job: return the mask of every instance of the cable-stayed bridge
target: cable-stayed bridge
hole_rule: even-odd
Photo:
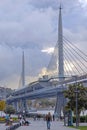
[[[55,111],[60,117],[62,107],[65,105],[66,101],[66,100],[63,95],[63,91],[67,89],[69,84],[75,84],[76,82],[81,83],[87,83],[87,55],[81,50],[73,43],[68,40],[63,35],[62,22],[61,7],[60,5],[59,11],[59,15],[58,34],[58,40],[56,45],[54,49],[54,53],[53,54],[46,70],[46,75],[36,81],[29,84],[25,86],[25,84],[24,79],[24,52],[23,55],[23,59],[22,78],[22,86],[24,86],[26,87],[23,87],[17,90],[9,97],[8,96],[7,102],[13,104],[17,111],[20,111],[27,110],[27,100],[30,99],[44,98],[53,97],[57,97],[57,99],[55,107]],[[21,106],[20,108],[18,104],[20,102]]]

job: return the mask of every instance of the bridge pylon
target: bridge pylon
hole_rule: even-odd
[[[24,55],[24,51],[21,53],[23,53],[22,56],[22,87],[26,86],[25,85],[25,64]]]
[[[19,107],[19,102],[18,101],[14,101],[12,104],[15,109],[15,112],[19,112],[20,108]]]
[[[22,112],[27,113],[28,112],[27,99],[23,99],[22,102]]]
[[[57,96],[55,108],[55,112],[54,112],[57,117],[58,115],[58,118],[60,118],[62,113],[63,111],[64,113],[63,109],[64,111],[64,107],[66,103],[66,100],[63,94],[64,93],[59,93],[61,94],[57,94]]]
[[[64,63],[63,50],[63,33],[62,22],[62,18],[61,9],[62,9],[60,4],[59,12],[59,16],[58,29],[58,76],[60,81],[64,79],[63,76],[64,78]]]
[[[63,35],[62,22],[62,18],[61,9],[62,9],[60,4],[59,11],[59,15],[58,30],[58,73],[59,81],[63,81],[64,79],[64,65],[63,50]],[[55,112],[60,118],[61,114],[61,111],[64,104],[63,104],[65,99],[64,98],[63,94],[59,95],[58,94],[57,92],[56,104],[55,108]],[[61,86],[62,88],[62,85]]]
[[[24,113],[28,112],[28,110],[27,99],[23,99],[15,101],[12,103],[12,104],[15,109],[15,110],[18,114],[18,111],[20,113]]]

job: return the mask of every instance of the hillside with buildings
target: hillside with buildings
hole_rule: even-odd
[[[3,99],[4,99],[10,95],[14,90],[10,89],[12,88],[1,87],[0,85],[0,100]]]

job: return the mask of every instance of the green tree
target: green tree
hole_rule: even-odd
[[[10,115],[15,113],[15,108],[14,110],[13,106],[9,105],[7,105],[5,109],[5,111],[7,114],[11,114]]]
[[[80,83],[78,84],[74,84],[69,86],[68,89],[69,90],[64,91],[64,94],[67,99],[68,97],[68,102],[66,106],[65,105],[65,109],[71,109],[74,113],[75,115],[76,113],[76,88],[77,86],[77,91],[78,91],[77,95],[78,105],[78,115],[80,118],[80,114],[83,109],[83,108],[87,109],[87,87],[85,87]]]
[[[6,106],[6,102],[3,100],[1,100],[0,103],[0,111],[4,111],[4,110]]]

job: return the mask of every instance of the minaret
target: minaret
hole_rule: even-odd
[[[60,4],[59,13],[59,17],[58,30],[58,60],[59,66],[58,67],[59,73],[58,74],[59,80],[63,80],[64,74],[64,65],[63,52],[63,35],[62,24],[62,20],[61,9],[62,9]]]
[[[25,85],[25,68],[24,55],[24,50],[22,53],[22,87],[26,86]]]

